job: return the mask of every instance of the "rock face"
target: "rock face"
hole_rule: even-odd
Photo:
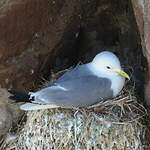
[[[24,2],[20,2],[16,0],[6,0],[8,1],[1,0],[0,17],[0,86],[8,88],[12,87],[16,89],[23,90],[35,89],[37,81],[42,76],[48,74],[55,65],[55,71],[61,70],[70,66],[78,61],[83,60],[81,56],[85,55],[86,51],[90,51],[87,58],[88,61],[99,52],[103,50],[110,50],[122,56],[122,60],[129,56],[129,54],[134,56],[135,50],[138,55],[141,55],[140,39],[138,33],[134,16],[130,1],[119,1],[115,0],[114,4],[111,0],[110,2],[94,0],[87,1],[77,0],[66,0],[62,2],[61,0],[55,0],[51,1],[47,0],[27,0]],[[132,59],[131,65],[135,64],[136,59]],[[140,66],[142,64],[136,64],[136,66]]]
[[[18,120],[20,119],[19,117],[24,113],[20,110],[18,105],[14,104],[11,104],[7,102],[9,101],[8,98],[9,94],[6,89],[4,89],[0,88],[0,138],[3,134],[4,136],[12,126],[13,122],[16,126]]]
[[[66,68],[74,64],[78,61],[82,60],[82,56],[88,51],[90,51],[86,59],[88,61],[99,52],[103,50],[109,50],[114,52],[122,57],[122,64],[126,65],[130,63],[135,71],[135,66],[139,66],[142,64],[137,64],[134,55],[136,53],[142,57],[139,37],[137,28],[130,1],[119,1],[115,0],[115,2],[109,1],[110,2],[94,0],[87,1],[77,0],[66,0],[62,2],[61,0],[55,0],[51,1],[47,0],[27,0],[24,2],[19,2],[16,0],[11,1],[9,0],[5,1],[1,0],[0,19],[0,86],[8,88],[12,87],[16,89],[23,90],[36,89],[38,83],[38,79],[47,75],[54,66],[56,71]],[[131,57],[135,59],[126,59],[126,57]],[[128,62],[125,64],[124,58]]]
[[[150,0],[132,0],[132,1],[134,12],[139,29],[140,33],[142,46],[144,55],[146,56],[148,65],[148,70],[145,75],[145,99],[148,105],[150,105],[150,10],[149,12],[150,8]]]
[[[96,0],[93,0],[84,2],[80,0],[67,0],[63,1],[59,0],[55,0],[51,1],[47,0],[27,0],[23,2],[15,0],[12,1],[8,0],[6,1],[2,0],[0,3],[1,4],[0,13],[0,65],[0,82],[2,87],[12,87],[20,89],[27,89],[32,88],[36,78],[48,68],[55,62],[57,56],[65,57],[71,53],[74,54],[73,49],[74,45],[76,41],[76,34],[79,30],[81,22],[83,11],[90,13],[93,11],[96,5]],[[72,49],[72,51],[69,50]]]

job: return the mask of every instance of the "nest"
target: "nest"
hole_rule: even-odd
[[[145,121],[149,119],[147,113],[146,109],[139,103],[135,95],[133,86],[126,85],[124,89],[117,98],[105,101],[91,107],[82,109],[72,109],[58,108],[45,110],[31,111],[27,112],[26,122],[23,128],[17,133],[18,137],[16,141],[12,145],[14,149],[25,150],[42,150],[40,149],[49,150],[119,150],[123,149],[132,150],[150,149],[150,140],[149,142],[150,135],[148,127],[149,122]]]
[[[147,115],[147,113],[145,109],[142,105],[138,103],[136,98],[133,94],[133,91],[124,89],[124,91],[115,99],[109,100],[90,107],[85,109],[65,109],[61,108],[45,110],[35,111],[29,111],[27,114],[27,121],[24,127],[21,131],[18,136],[17,146],[19,150],[40,149],[48,150],[52,149],[63,150],[83,150],[87,149],[96,150],[108,150],[112,149],[116,150],[125,149],[149,149],[149,140],[148,142],[149,131],[145,123],[145,119]]]

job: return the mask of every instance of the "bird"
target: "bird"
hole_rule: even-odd
[[[103,51],[96,55],[91,62],[77,66],[73,69],[65,73],[50,85],[36,92],[30,92],[26,93],[22,92],[19,92],[15,90],[8,90],[12,95],[8,98],[18,101],[26,101],[26,103],[21,105],[19,109],[26,111],[31,110],[48,109],[60,107],[65,108],[84,108],[112,98],[117,96],[123,88],[125,82],[125,78],[130,79],[129,75],[123,71],[121,67],[120,62],[117,56],[113,53],[109,51]]]

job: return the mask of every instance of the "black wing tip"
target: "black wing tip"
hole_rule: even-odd
[[[15,102],[30,102],[29,96],[30,97],[28,94],[28,93],[25,92],[12,89],[8,89],[8,92],[13,95],[9,96],[9,99],[15,100]]]
[[[10,89],[8,89],[8,92],[12,94],[14,94],[16,90]]]
[[[7,98],[14,100],[16,100],[16,97],[14,96],[10,96]]]

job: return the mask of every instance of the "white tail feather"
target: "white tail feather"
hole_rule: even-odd
[[[43,105],[30,103],[26,103],[20,106],[21,111],[22,110],[28,111],[29,110],[36,110],[45,109],[56,108],[60,106],[52,105]]]

